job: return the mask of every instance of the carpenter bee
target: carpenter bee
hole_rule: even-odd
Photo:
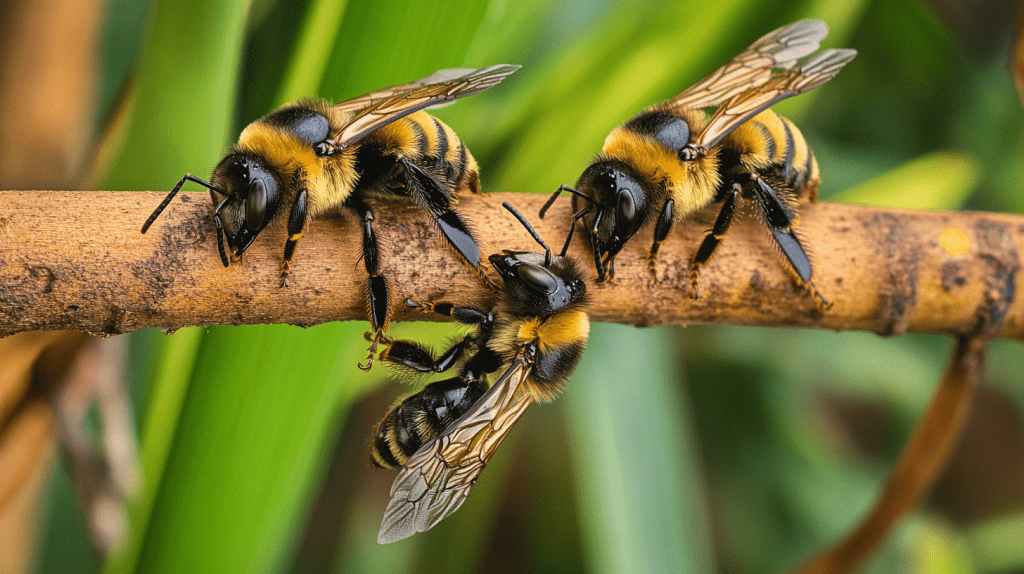
[[[405,195],[430,214],[448,245],[467,263],[481,273],[479,248],[468,224],[454,209],[460,192],[480,193],[476,161],[451,128],[422,110],[450,104],[453,100],[488,90],[520,67],[500,64],[482,69],[445,69],[411,83],[387,88],[334,105],[321,100],[304,100],[281,107],[247,126],[214,171],[209,183],[186,173],[141,227],[144,234],[187,180],[209,188],[213,200],[219,252],[224,267],[230,264],[224,241],[234,258],[240,258],[263,229],[287,212],[287,237],[280,277],[280,287],[287,287],[296,246],[312,219],[334,212],[352,210],[362,221],[362,258],[369,277],[367,287],[368,308],[373,334],[366,371],[372,366],[373,356],[391,320],[391,287],[381,268],[374,214],[366,199],[377,194]]]
[[[819,174],[817,162],[798,128],[768,108],[777,102],[812,89],[832,79],[857,53],[850,49],[830,49],[812,55],[829,31],[824,21],[805,19],[772,31],[704,79],[671,100],[650,107],[611,132],[597,158],[582,174],[575,189],[562,185],[540,211],[541,218],[562,190],[573,193],[574,222],[581,220],[589,234],[599,281],[614,277],[614,258],[635,233],[654,222],[653,241],[648,260],[650,272],[655,276],[656,255],[674,222],[714,202],[722,202],[718,218],[690,261],[692,296],[701,297],[698,282],[700,267],[708,262],[728,229],[738,205],[751,200],[762,224],[768,228],[777,248],[803,285],[828,306],[828,302],[814,286],[811,258],[796,227],[798,220],[796,197],[805,194],[811,202],[816,201]],[[709,119],[702,110],[717,107]]]
[[[505,251],[488,258],[505,283],[498,303],[491,311],[448,303],[424,304],[408,303],[422,310],[446,316],[475,328],[436,359],[423,346],[410,341],[386,339],[381,361],[419,373],[442,372],[455,368],[457,376],[430,384],[394,407],[377,426],[371,448],[371,459],[377,466],[401,470],[394,484],[378,537],[379,543],[389,543],[425,531],[458,509],[489,459],[531,402],[552,400],[560,391],[582,356],[589,332],[589,320],[585,311],[586,287],[577,264],[562,251],[557,257],[515,209],[505,202],[504,207],[513,213],[545,250],[545,254]],[[487,377],[501,373],[489,389],[486,384]]]

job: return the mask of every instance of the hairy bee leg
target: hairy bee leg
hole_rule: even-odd
[[[306,189],[302,189],[292,206],[288,221],[288,238],[285,247],[280,278],[280,287],[289,287],[288,279],[290,274],[291,264],[294,259],[296,246],[304,231],[308,221],[308,195]]]
[[[376,235],[372,225],[375,218],[373,213],[369,206],[363,201],[356,199],[351,206],[363,220],[363,251],[362,256],[365,268],[368,274],[367,293],[368,309],[373,330],[373,337],[368,353],[366,365],[358,365],[362,370],[369,371],[372,367],[374,356],[382,343],[386,343],[385,333],[389,325],[392,311],[391,306],[391,288],[386,276],[380,272],[380,252]]]
[[[487,288],[488,287],[492,292],[500,292],[502,286],[494,280],[487,272],[485,266],[481,264],[475,267],[477,275]]]
[[[808,253],[794,229],[794,215],[783,199],[779,197],[777,190],[762,178],[756,175],[751,175],[752,188],[762,221],[771,231],[772,237],[786,261],[799,278],[801,283],[814,296],[818,298],[826,310],[832,304],[822,295],[813,282],[813,268]]]
[[[386,340],[386,347],[379,355],[379,360],[408,368],[420,373],[436,372],[440,373],[448,370],[458,361],[471,338],[467,336],[454,344],[442,354],[439,358],[435,359],[430,351],[423,346],[415,342],[407,340]]]
[[[418,166],[404,158],[398,158],[397,161],[405,170],[407,186],[407,191],[415,202],[427,208],[434,218],[435,223],[450,247],[469,264],[479,270],[481,260],[479,247],[468,225],[451,206],[453,197],[435,178]]]
[[[470,342],[474,339],[474,335],[468,335],[449,348],[435,360],[429,350],[415,342],[404,340],[394,340],[383,338],[386,348],[380,352],[379,359],[423,373],[447,371],[457,362]],[[475,307],[462,307],[447,303],[418,303],[407,300],[407,306],[424,311],[450,317],[461,323],[480,327],[483,332],[489,332],[493,324],[493,315]],[[374,336],[367,332],[367,340],[374,341]]]
[[[457,306],[451,303],[420,303],[411,301],[407,301],[407,307],[416,308],[425,313],[433,313],[452,318],[457,322],[469,325],[478,326],[486,330],[489,330],[494,320],[494,315],[476,307],[464,306]]]
[[[597,280],[598,283],[604,282],[606,278],[605,274],[606,272],[602,258],[601,247],[597,236],[598,228],[603,216],[604,211],[598,211],[590,231],[591,245],[598,277]]]
[[[665,240],[673,225],[674,204],[674,200],[669,198],[665,203],[658,218],[655,229],[653,243],[649,254],[648,263],[648,267],[653,279],[657,282],[656,265],[656,257],[661,245]]]
[[[707,263],[720,243],[732,221],[740,195],[740,185],[734,182],[732,191],[726,195],[723,205],[717,217],[712,231],[706,235],[690,262],[690,275],[692,290],[691,296],[696,299],[701,297],[699,285],[699,271],[701,266]]]
[[[478,171],[474,170],[468,174],[468,179],[462,182],[468,190],[471,193],[475,195],[482,195],[483,193],[480,187],[479,176]]]

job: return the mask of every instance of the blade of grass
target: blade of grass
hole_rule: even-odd
[[[229,137],[245,11],[246,0],[226,0],[211,3],[198,0],[170,0],[157,3],[152,18],[152,27],[134,81],[132,115],[125,130],[123,145],[98,186],[102,189],[169,189],[185,171],[209,173]]]
[[[862,184],[833,195],[830,199],[846,203],[855,203],[885,207],[898,207],[916,209],[955,209],[963,205],[967,198],[975,189],[980,177],[980,170],[972,157],[957,153],[945,152],[935,152],[918,158]]]
[[[349,323],[323,325],[305,330],[289,326],[227,327],[211,329],[196,368],[196,374],[184,405],[177,436],[170,453],[138,570],[145,572],[277,572],[287,561],[304,508],[332,441],[328,439],[336,425],[337,407],[360,382],[328,377],[336,360],[355,363],[363,348],[344,349],[339,357],[336,349],[362,325]]]
[[[277,100],[277,106],[305,97],[317,96],[317,90],[325,74],[347,4],[347,0],[314,0],[307,10],[297,41],[294,56],[284,78]]]
[[[143,472],[143,483],[138,500],[130,506],[129,520],[131,527],[126,545],[118,552],[111,555],[104,567],[105,574],[121,574],[133,571],[136,563],[156,495],[164,470],[167,457],[177,429],[183,401],[191,379],[196,356],[206,330],[196,327],[181,330],[158,344],[161,355],[153,378],[141,435],[141,446],[140,453]]]
[[[673,332],[665,329],[638,330],[622,325],[594,324],[585,355],[564,396],[574,454],[573,464],[578,486],[578,500],[584,531],[584,545],[591,569],[596,572],[714,572],[713,556],[705,507],[703,481],[685,417],[686,402],[680,393],[680,374],[671,366],[675,363],[666,340]]]
[[[486,11],[487,2],[480,0],[469,2],[438,2],[430,0],[416,0],[405,2],[392,0],[376,2],[356,2],[348,5],[324,79],[320,86],[320,95],[337,101],[395,84],[404,83],[443,68],[463,66],[468,49]]]

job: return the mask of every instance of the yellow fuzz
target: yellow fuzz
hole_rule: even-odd
[[[536,340],[542,353],[567,344],[586,339],[589,333],[589,320],[587,314],[578,310],[569,310],[557,314],[545,320],[534,317],[525,320],[519,329],[517,338],[520,345],[524,345]]]

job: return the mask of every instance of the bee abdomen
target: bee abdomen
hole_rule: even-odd
[[[427,385],[421,391],[406,398],[386,415],[378,425],[371,449],[371,462],[382,468],[397,469],[424,444],[435,438],[457,420],[477,402],[487,389],[482,380],[456,377]]]
[[[759,151],[767,157],[763,158],[772,165],[768,169],[799,192],[816,175],[817,169],[813,155],[800,130],[789,120],[767,109],[750,122],[758,128],[764,140],[764,147]]]

